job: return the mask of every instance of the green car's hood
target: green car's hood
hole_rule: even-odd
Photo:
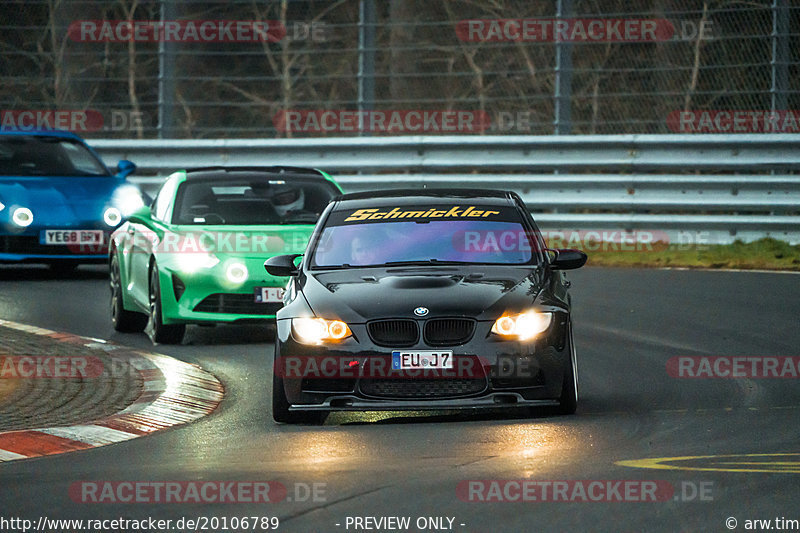
[[[314,228],[311,224],[292,225],[236,226],[224,225],[206,226],[188,225],[171,227],[172,233],[165,234],[159,247],[162,252],[177,252],[181,253],[202,252],[212,253],[220,257],[231,256],[242,258],[265,258],[282,254],[303,253]]]

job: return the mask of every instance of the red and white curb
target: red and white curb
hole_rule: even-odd
[[[10,461],[87,449],[129,440],[171,427],[188,423],[203,417],[214,411],[224,397],[224,388],[214,375],[197,366],[164,355],[136,350],[101,340],[48,330],[0,319],[0,325],[26,332],[105,351],[115,358],[123,359],[135,369],[143,379],[143,390],[135,402],[122,411],[109,417],[86,424],[5,432],[0,433],[0,462]]]

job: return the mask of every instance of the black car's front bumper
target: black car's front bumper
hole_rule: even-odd
[[[556,313],[551,327],[535,340],[524,342],[503,339],[490,333],[492,322],[476,322],[474,333],[469,341],[457,346],[429,346],[421,339],[413,346],[403,347],[401,351],[452,351],[455,364],[451,371],[392,371],[390,362],[392,350],[401,349],[376,345],[369,335],[365,324],[349,324],[354,336],[338,343],[315,345],[300,344],[292,335],[290,319],[277,320],[275,359],[273,369],[281,379],[291,410],[353,411],[372,410],[428,410],[483,409],[513,406],[545,406],[558,404],[567,365],[571,364],[567,333],[568,314]]]

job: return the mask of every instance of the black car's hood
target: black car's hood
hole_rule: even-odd
[[[484,320],[492,320],[506,311],[512,312],[521,310],[531,305],[544,286],[543,269],[535,267],[481,266],[468,269],[442,267],[341,270],[321,272],[308,272],[303,284],[303,293],[316,316],[339,319],[353,323],[360,323],[368,320],[393,317],[415,318],[414,309],[423,306],[430,311],[425,317],[446,316],[466,316]]]

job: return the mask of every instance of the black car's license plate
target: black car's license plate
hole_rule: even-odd
[[[452,351],[392,351],[392,369],[396,370],[419,369],[453,369],[453,360]]]

